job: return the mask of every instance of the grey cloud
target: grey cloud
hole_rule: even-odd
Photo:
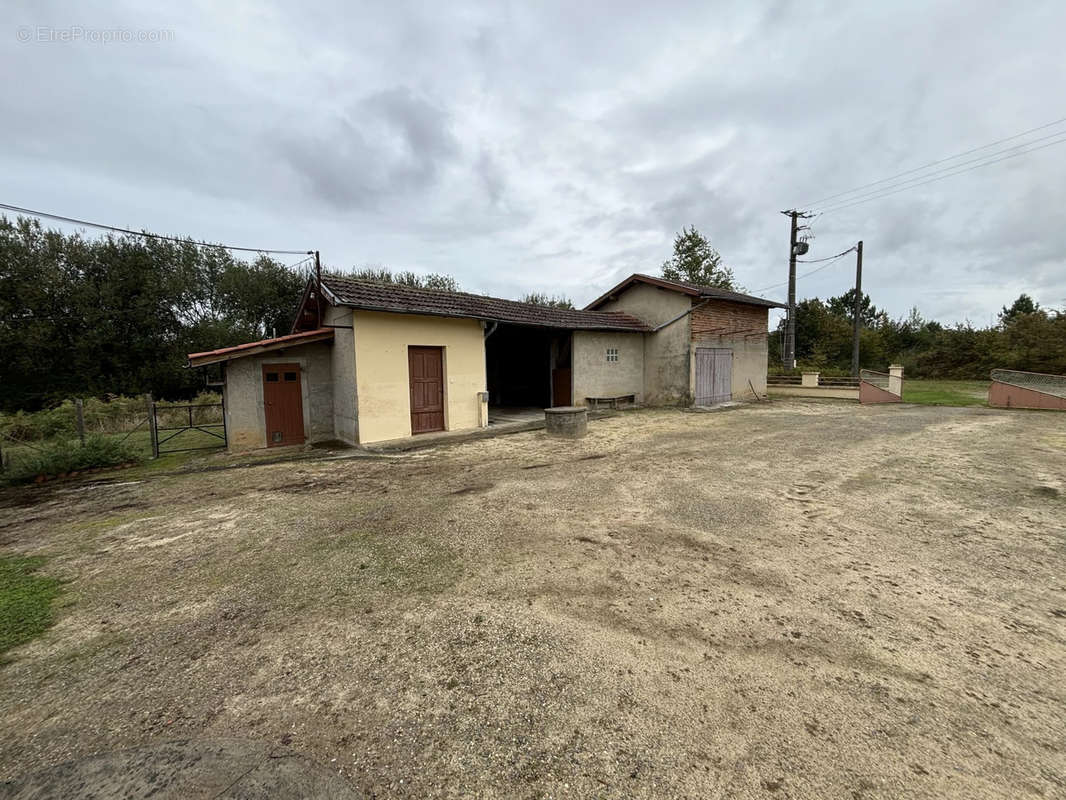
[[[281,155],[304,180],[314,196],[339,209],[378,208],[391,199],[426,190],[436,182],[442,170],[458,156],[460,149],[447,113],[405,87],[382,91],[363,98],[345,111],[316,125],[312,125],[283,140],[280,146]]]
[[[13,77],[0,99],[0,156],[5,202],[223,240],[312,242],[332,264],[381,263],[393,268],[452,273],[467,287],[516,296],[530,289],[567,292],[578,302],[590,300],[629,271],[656,272],[680,227],[693,223],[706,233],[748,288],[772,286],[786,278],[788,227],[780,211],[1061,117],[1049,108],[1066,76],[1058,33],[1066,24],[1066,8],[1056,0],[1011,4],[980,0],[964,5],[908,0],[887,4],[834,1],[494,4],[401,2],[352,8],[335,0],[311,0],[297,8],[267,1],[254,16],[225,4],[172,7],[164,22],[148,7],[123,0],[85,0],[74,19],[63,5],[16,2],[0,42],[0,61]],[[863,238],[873,301],[899,316],[915,303],[930,317],[983,320],[1022,290],[1046,304],[1066,305],[1066,232],[1058,213],[1066,200],[1066,145],[815,219],[812,258],[828,256]],[[173,42],[151,46],[18,44],[13,32],[18,25],[93,25],[173,29]],[[846,259],[800,281],[800,296],[839,294],[853,278]]]

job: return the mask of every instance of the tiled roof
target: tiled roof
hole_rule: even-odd
[[[323,286],[339,304],[359,309],[400,313],[469,318],[514,324],[574,330],[609,330],[643,332],[651,328],[640,319],[624,313],[561,309],[467,293],[425,289],[333,275],[322,276]]]
[[[335,334],[332,328],[320,328],[313,330],[300,332],[284,336],[267,339],[214,350],[188,354],[188,365],[192,367],[205,365],[275,350],[321,341],[331,340]]]
[[[698,297],[718,299],[770,308],[772,307],[785,308],[786,306],[778,302],[720,288],[641,274],[634,274],[585,307],[589,310],[596,308],[634,283],[644,283]]]

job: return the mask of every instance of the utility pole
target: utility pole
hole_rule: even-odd
[[[856,267],[855,290],[853,315],[852,377],[858,377],[860,368],[859,364],[860,352],[860,334],[862,323],[861,317],[862,299],[862,273],[863,241],[859,240],[856,247]]]
[[[796,342],[795,329],[796,307],[796,257],[807,252],[808,247],[806,242],[800,242],[797,238],[799,231],[804,230],[808,226],[799,226],[798,219],[807,219],[810,215],[795,209],[781,212],[790,217],[791,223],[788,292],[788,311],[785,341],[782,348],[782,357],[784,368],[793,369],[796,365]]]
[[[317,327],[321,328],[323,323],[322,304],[323,300],[322,295],[321,268],[319,250],[314,250],[316,278],[316,298],[317,320]]]

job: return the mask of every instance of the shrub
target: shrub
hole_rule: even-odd
[[[52,476],[99,467],[114,466],[125,463],[138,463],[142,460],[140,455],[127,444],[105,436],[88,436],[83,447],[76,441],[55,442],[28,458],[14,464],[2,477],[8,483],[27,482],[42,474]]]

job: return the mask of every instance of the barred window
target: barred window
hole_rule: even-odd
[[[617,348],[606,348],[606,362],[619,362],[619,354]]]

